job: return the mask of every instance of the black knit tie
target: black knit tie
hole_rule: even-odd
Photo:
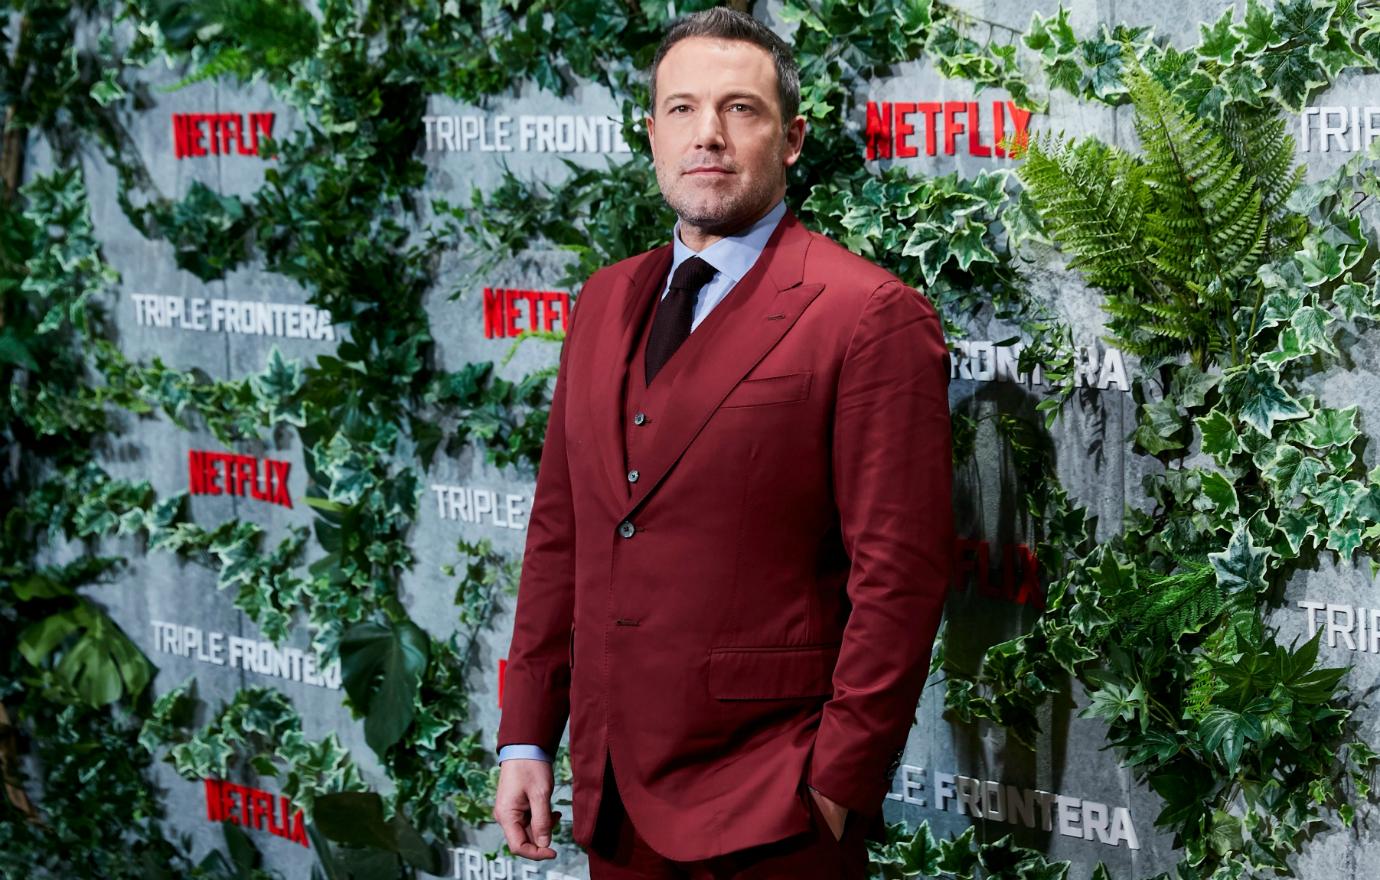
[[[699,291],[714,275],[717,269],[698,257],[689,257],[677,268],[670,282],[669,290],[657,305],[646,349],[645,371],[646,383],[650,385],[654,377],[689,335],[693,321],[693,314]]]

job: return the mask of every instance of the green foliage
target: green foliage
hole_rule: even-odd
[[[1148,638],[1155,643],[1176,642],[1184,636],[1198,631],[1209,622],[1219,618],[1226,604],[1226,594],[1215,575],[1213,566],[1188,560],[1180,571],[1169,574],[1147,572],[1129,581],[1132,591],[1122,598],[1129,601],[1125,611],[1116,611],[1117,622],[1126,628],[1130,638],[1138,641]]]
[[[1300,646],[1280,645],[1264,620],[1279,586],[1328,549],[1344,559],[1378,552],[1374,481],[1356,455],[1357,411],[1323,406],[1305,390],[1309,376],[1342,363],[1348,338],[1380,319],[1373,302],[1375,232],[1362,226],[1359,212],[1373,186],[1374,155],[1355,159],[1327,181],[1304,187],[1277,104],[1193,108],[1194,82],[1165,72],[1166,53],[1146,62],[1165,82],[1130,67],[1126,79],[1144,153],[1136,156],[1092,141],[1036,141],[1021,172],[1044,227],[1071,253],[1089,281],[1105,289],[1109,326],[1122,344],[1143,354],[1159,394],[1138,380],[1136,445],[1165,466],[1144,479],[1147,506],[1131,510],[1122,531],[1072,563],[1049,588],[1049,609],[1028,634],[988,650],[979,676],[949,682],[948,705],[960,719],[987,718],[1033,732],[1037,708],[1073,673],[1090,691],[1084,714],[1105,721],[1120,759],[1165,800],[1155,824],[1172,831],[1184,854],[1177,871],[1183,877],[1246,876],[1287,870],[1288,860],[1329,813],[1347,824],[1354,813],[1341,791],[1368,790],[1369,751],[1356,749],[1343,670],[1319,664],[1317,636]],[[1244,56],[1283,48],[1270,33],[1285,18],[1309,19],[1325,35],[1332,6],[1283,5],[1274,19],[1253,2],[1246,11],[1250,33],[1236,34],[1229,15],[1207,29],[1200,56],[1219,83]],[[1297,33],[1298,45],[1316,45],[1327,36]]]
[[[0,798],[0,877],[46,877],[74,876],[132,880],[148,877],[151,868],[189,878],[216,876],[199,872],[166,838],[160,794],[146,779],[150,757],[134,745],[138,726],[109,708],[94,709],[81,704],[50,701],[37,691],[18,696],[8,662],[2,694],[17,727],[25,732],[34,774],[19,777],[14,783],[42,793],[40,821],[29,821],[8,798]]]
[[[979,843],[975,837],[975,827],[970,827],[954,838],[937,841],[927,822],[921,822],[912,832],[899,824],[888,823],[886,841],[870,844],[872,876],[892,880],[920,877],[956,880],[1066,880],[1070,864],[1066,861],[1049,862],[1038,850],[1016,845],[1009,834],[995,841]]]
[[[344,792],[323,796],[318,801],[315,816],[316,827],[326,838],[354,846],[396,854],[399,861],[404,861],[418,870],[439,875],[443,869],[439,847],[426,841],[400,812],[385,818],[384,801],[372,792]]]
[[[149,0],[138,4],[140,18],[152,29],[156,26],[158,50],[168,54],[190,52],[199,68],[183,79],[175,88],[195,82],[223,77],[249,82],[259,70],[284,67],[311,55],[319,38],[316,21],[306,7],[297,0],[206,0]]]
[[[381,754],[400,739],[414,717],[414,706],[421,677],[428,660],[429,644],[426,634],[411,621],[393,622],[361,622],[345,632],[340,647],[344,685],[355,709],[365,715],[365,736],[370,747]]]
[[[1237,363],[1248,328],[1236,326],[1243,287],[1253,283],[1272,237],[1286,231],[1281,224],[1271,225],[1272,214],[1298,182],[1301,173],[1292,167],[1292,142],[1272,116],[1259,125],[1234,116],[1228,137],[1213,123],[1193,115],[1146,71],[1135,65],[1125,74],[1143,152],[1137,156],[1090,138],[1077,143],[1037,137],[1019,174],[1051,233],[1092,283],[1106,290],[1109,327],[1118,345],[1147,358],[1167,358],[1187,353],[1200,369],[1211,357],[1227,350]]]
[[[150,755],[167,748],[165,758],[184,779],[229,778],[233,772],[247,772],[276,778],[279,791],[311,818],[317,797],[330,793],[363,791],[365,787],[358,768],[333,732],[315,743],[304,736],[301,719],[284,694],[261,686],[242,689],[200,729],[193,729],[200,705],[191,679],[157,699],[139,734],[139,743]]]
[[[73,607],[55,613],[32,624],[20,634],[18,650],[35,667],[44,668],[53,655],[61,656],[51,667],[55,680],[91,706],[107,705],[127,694],[133,699],[142,691],[151,677],[152,667],[139,650],[109,617],[84,600],[78,600]]]
[[[248,238],[253,223],[240,199],[219,194],[199,181],[194,181],[184,199],[169,205],[161,205],[150,212],[153,229],[173,244],[176,264],[204,281],[222,278],[227,270],[241,263],[248,252]]]

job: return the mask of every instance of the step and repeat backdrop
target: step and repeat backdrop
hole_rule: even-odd
[[[124,361],[239,390],[210,402],[169,379],[148,413],[120,405],[93,459],[111,479],[151,486],[141,526],[99,541],[122,564],[87,594],[155,666],[140,716],[164,830],[196,860],[226,847],[225,822],[241,829],[266,870],[307,879],[346,816],[427,875],[470,880],[588,878],[584,858],[569,837],[569,764],[557,760],[558,859],[536,864],[512,858],[487,815],[518,571],[536,480],[532,457],[493,455],[544,403],[579,286],[580,242],[508,237],[522,220],[505,191],[532,194],[531,211],[560,217],[564,208],[537,199],[583,178],[646,170],[635,107],[598,77],[502,58],[509,82],[477,101],[439,92],[414,101],[389,137],[407,142],[417,165],[406,186],[378,193],[408,207],[395,222],[353,229],[354,246],[406,252],[453,223],[420,285],[413,265],[329,283],[357,288],[355,303],[318,295],[317,278],[282,270],[293,247],[316,247],[351,195],[283,177],[298,139],[336,137],[341,164],[377,172],[346,149],[354,119],[316,114],[307,93],[319,69],[301,62],[292,80],[238,76],[235,64],[185,82],[202,57],[177,47],[165,20],[162,44],[124,21],[74,37],[91,48],[106,40],[151,53],[119,71],[106,108],[121,130],[118,139],[64,146],[31,131],[24,179],[77,168],[100,258],[116,273],[102,297],[110,337]],[[979,674],[986,651],[1035,627],[1057,573],[1039,551],[1046,529],[1032,513],[1009,423],[1017,419],[1047,441],[1052,471],[1100,544],[1120,533],[1129,509],[1154,510],[1144,482],[1166,463],[1134,443],[1141,406],[1160,395],[1161,365],[1111,342],[1102,294],[1057,247],[1035,242],[1005,266],[1044,323],[1067,327],[1068,367],[1051,371],[1033,350],[1032,324],[945,275],[953,357],[949,404],[963,426],[954,502],[959,534],[943,639],[944,666],[931,677],[883,810],[905,837],[923,821],[941,841],[974,827],[975,842],[1011,841],[1070,867],[1069,877],[1150,878],[1183,860],[1182,841],[1156,823],[1166,801],[1110,749],[1107,713],[1087,712],[1089,691],[1073,678],[1038,707],[1030,745],[988,720],[961,721],[944,707],[949,677]],[[973,44],[954,53],[1010,46],[1004,83],[946,64],[942,41],[912,59],[868,68],[867,43],[839,56],[867,74],[806,112],[842,125],[856,165],[868,175],[992,180],[1014,194],[1026,142],[1057,134],[1141,150],[1130,103],[1087,99],[1098,61],[1072,46],[1073,89],[1051,83],[1049,59],[1062,29],[1113,47],[1122,36],[1189,53],[1210,43],[1227,64],[1276,8],[1248,2],[991,2],[960,0],[946,8],[904,3],[877,28],[904,28],[907,9],[950,15]],[[1365,555],[1325,551],[1278,586],[1267,618],[1284,646],[1320,633],[1319,662],[1347,669],[1344,686],[1360,698],[1354,736],[1375,743],[1377,715],[1367,701],[1380,673],[1380,603]],[[1299,109],[1281,109],[1305,188],[1328,178],[1380,139],[1380,77],[1358,60],[1330,80],[1303,71]],[[1380,422],[1380,352],[1362,324],[1336,362],[1309,379],[1306,391],[1330,407],[1351,408],[1362,430]],[[367,364],[374,353],[419,360],[445,381],[402,389],[381,382],[354,401],[291,403],[320,365]],[[1288,864],[1300,878],[1371,878],[1380,843],[1362,808],[1359,822],[1323,827]],[[416,819],[430,855],[417,855],[412,833],[378,813],[367,821],[324,796],[342,789],[432,805],[437,815]],[[335,605],[325,584],[382,521],[394,529],[371,596],[356,572]],[[400,336],[359,345],[360,331],[396,305],[380,305],[388,285],[411,288],[425,342]],[[796,43],[830,12],[768,0],[751,12]],[[171,235],[131,193],[154,193],[213,228],[200,242]],[[426,398],[415,420],[382,437],[368,393]],[[233,205],[253,205],[261,222],[278,193],[284,208],[278,238],[242,224]],[[1294,2],[1301,29],[1322,28],[1336,4]],[[552,58],[579,48],[545,43],[555,29],[527,33],[526,54]],[[206,411],[232,412],[242,401],[250,431],[214,425]],[[72,540],[44,550],[47,565],[75,560],[87,545]],[[223,268],[207,265],[206,240],[242,248]],[[378,90],[359,96],[361,117],[398,97]],[[321,45],[372,39],[366,29],[320,34]],[[42,766],[26,758],[32,793],[42,810]],[[978,232],[1003,249],[1017,237],[993,226]],[[361,450],[414,463],[390,473]],[[1359,481],[1348,505],[1360,517],[1368,482]],[[1047,428],[1040,401],[1066,398]],[[328,430],[319,414],[352,413]],[[1377,464],[1374,447],[1360,446],[1365,467]],[[590,209],[571,199],[571,224]],[[670,227],[635,232],[664,241]]]

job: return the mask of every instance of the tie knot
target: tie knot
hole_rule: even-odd
[[[697,292],[713,277],[717,270],[711,264],[696,256],[692,256],[680,264],[674,273],[669,287],[673,289],[679,289]]]

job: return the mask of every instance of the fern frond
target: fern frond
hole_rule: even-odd
[[[1147,185],[1155,195],[1155,212],[1148,218],[1147,232],[1156,245],[1156,266],[1178,280],[1196,277],[1201,284],[1214,277],[1226,280],[1252,275],[1264,254],[1266,223],[1261,194],[1221,136],[1206,121],[1187,112],[1153,76],[1138,66],[1130,67],[1126,79],[1135,112],[1135,125],[1143,146]]]
[[[1134,639],[1146,637],[1176,641],[1184,635],[1194,633],[1219,616],[1227,606],[1227,597],[1218,582],[1211,566],[1207,562],[1181,561],[1181,570],[1170,574],[1142,572],[1138,580],[1143,595],[1118,617],[1130,624],[1129,636]]]
[[[173,90],[200,81],[229,74],[242,81],[249,80],[266,68],[283,68],[314,53],[319,42],[319,27],[315,18],[301,0],[148,0],[148,18],[157,23],[169,47],[191,50],[199,67],[168,90]]]
[[[1246,605],[1239,596],[1229,601],[1221,621],[1203,642],[1201,655],[1196,659],[1191,683],[1185,694],[1184,713],[1188,719],[1197,719],[1205,715],[1213,699],[1222,689],[1220,677],[1215,670],[1214,663],[1226,662],[1246,648],[1259,643],[1264,628],[1254,605]]]
[[[1072,256],[1091,284],[1112,289],[1137,283],[1137,274],[1145,267],[1147,256],[1142,227],[1149,195],[1143,180],[1144,172],[1135,156],[1092,139],[1073,141],[1046,136],[1033,139],[1018,173],[1053,239]]]
[[[1267,218],[1269,238],[1272,252],[1293,248],[1297,224],[1286,222],[1284,207],[1287,200],[1304,178],[1305,165],[1295,163],[1295,141],[1288,131],[1286,120],[1270,112],[1240,108],[1234,105],[1223,114],[1222,129],[1224,140],[1234,153],[1248,177],[1253,179],[1261,194],[1262,208]]]

